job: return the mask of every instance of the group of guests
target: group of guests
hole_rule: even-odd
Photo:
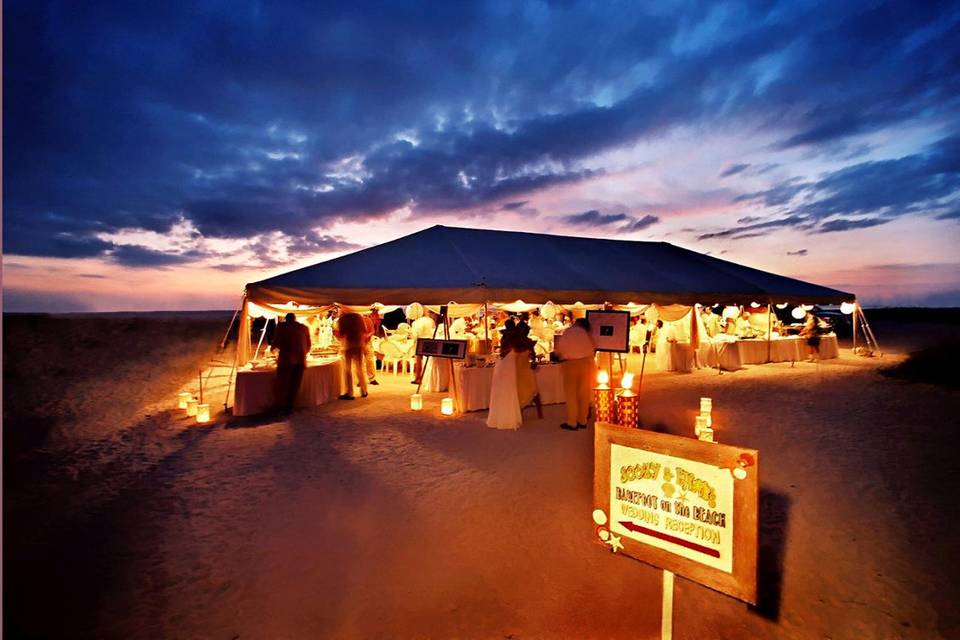
[[[500,331],[499,348],[501,358],[494,369],[487,425],[494,428],[517,429],[522,421],[521,408],[533,401],[539,406],[539,398],[534,374],[537,364],[533,326],[543,319],[537,314],[505,319]],[[592,398],[592,383],[594,375],[595,348],[587,319],[578,319],[564,329],[554,351],[554,359],[560,360],[566,406],[566,421],[559,426],[566,430],[586,429]]]

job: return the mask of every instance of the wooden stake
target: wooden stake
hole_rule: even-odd
[[[674,573],[664,570],[663,575],[662,606],[661,635],[662,640],[672,640],[673,593],[674,591]]]

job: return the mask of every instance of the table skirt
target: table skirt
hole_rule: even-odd
[[[238,416],[253,415],[269,411],[275,407],[275,391],[276,369],[241,370],[237,372],[233,415]],[[340,359],[315,364],[308,364],[295,401],[295,406],[300,407],[318,406],[335,399],[340,395],[342,368]]]
[[[476,411],[485,410],[489,407],[493,376],[493,367],[468,368],[457,364],[454,369],[457,385],[457,395],[461,411]],[[558,364],[540,365],[534,372],[542,404],[560,404],[565,402],[561,366]]]

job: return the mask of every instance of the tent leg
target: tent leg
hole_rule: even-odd
[[[228,326],[224,336],[220,343],[220,350],[224,349],[227,343],[230,332],[239,314],[243,307],[243,299],[246,295],[242,296],[240,307],[235,311],[235,312]]]
[[[266,331],[268,320],[265,319],[265,321],[257,347],[252,360],[256,360],[259,354],[259,351],[263,343]]]

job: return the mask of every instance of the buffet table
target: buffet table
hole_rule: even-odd
[[[793,362],[803,360],[808,356],[806,348],[806,339],[798,336],[777,337],[769,341],[762,339],[715,340],[701,344],[700,353],[702,362],[711,367],[715,367],[719,364],[722,369],[732,371],[740,368],[745,364],[761,364],[769,362]],[[839,349],[837,335],[821,335],[820,352],[820,360],[833,359],[839,357]]]
[[[489,406],[494,367],[466,367],[457,363],[454,368],[454,373],[456,377],[457,397],[461,412],[487,410]],[[537,367],[534,371],[536,381],[542,404],[558,404],[565,403],[561,365],[557,364],[545,364]]]
[[[275,393],[276,371],[275,367],[254,367],[249,364],[237,371],[233,415],[244,416],[267,412],[275,407]],[[341,383],[341,358],[309,359],[295,402],[296,407],[307,407],[320,405],[335,399],[340,395]]]

